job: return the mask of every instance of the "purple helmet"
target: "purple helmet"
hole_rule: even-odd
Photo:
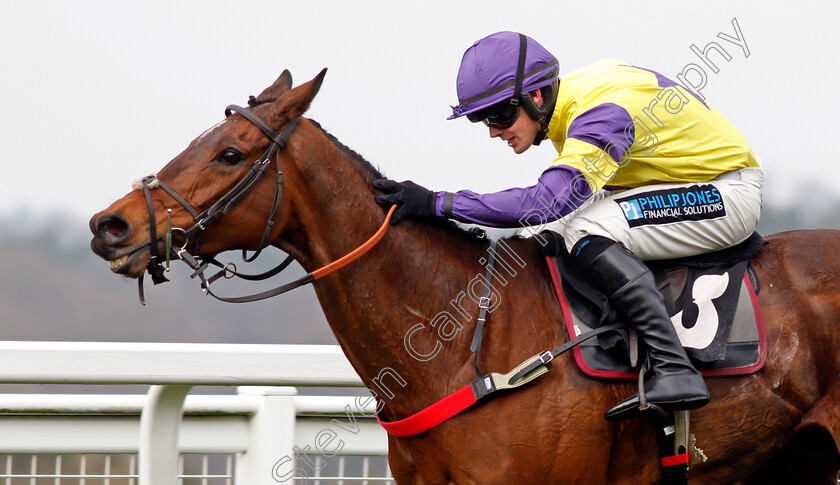
[[[452,107],[454,113],[446,119],[453,119],[470,114],[506,100],[519,97],[520,95],[551,84],[559,77],[559,62],[553,55],[532,38],[515,32],[505,31],[492,34],[477,41],[464,53],[457,78],[457,92],[460,105]]]

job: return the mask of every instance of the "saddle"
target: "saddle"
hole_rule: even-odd
[[[644,262],[652,271],[684,348],[697,369],[706,377],[740,375],[754,373],[763,367],[766,357],[766,346],[763,323],[757,299],[760,288],[757,275],[748,261],[766,243],[758,233],[753,233],[747,240],[733,247],[710,253],[674,260]],[[570,339],[604,325],[620,323],[620,319],[610,306],[607,298],[592,286],[568,253],[560,235],[547,231],[541,234],[549,242],[543,249],[563,313]],[[575,360],[582,372],[592,377],[612,379],[638,379],[639,370],[644,361],[644,348],[630,327],[604,333],[573,349]]]
[[[696,368],[706,377],[742,375],[756,372],[763,367],[767,355],[764,327],[757,298],[761,282],[748,261],[766,243],[758,233],[753,233],[747,240],[731,248],[682,259],[645,262],[653,274],[679,338]],[[618,325],[618,329],[606,331],[572,349],[577,366],[587,375],[598,378],[639,380],[639,373],[646,359],[638,357],[645,353],[634,331],[627,326],[621,326],[616,312],[610,307],[607,297],[593,287],[566,250],[561,235],[548,231],[540,234],[549,242],[543,248],[566,325],[570,340],[606,325]],[[688,485],[689,411],[644,413],[654,423],[661,462],[661,484]]]

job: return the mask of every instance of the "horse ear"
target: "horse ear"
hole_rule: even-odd
[[[291,89],[292,85],[292,75],[288,70],[284,70],[274,83],[263,91],[260,95],[256,97],[256,101],[263,101],[269,99],[277,99],[283,94]]]
[[[325,67],[315,78],[289,91],[279,99],[275,103],[268,116],[271,124],[280,125],[291,119],[301,116],[309,107],[320,88],[327,71]]]

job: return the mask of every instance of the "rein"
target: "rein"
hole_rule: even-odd
[[[201,281],[201,286],[205,293],[210,295],[219,300],[230,303],[244,303],[262,300],[285,293],[296,288],[313,282],[335,272],[359,258],[375,246],[384,236],[390,224],[390,219],[397,207],[395,204],[389,210],[382,225],[367,241],[349,253],[339,259],[311,272],[296,280],[273,289],[252,295],[237,297],[222,297],[215,294],[210,290],[210,284],[222,276],[228,278],[228,274],[252,280],[259,279],[258,276],[242,275],[228,269],[229,264],[222,266],[222,270],[209,278],[203,274],[210,262],[200,262],[182,248],[176,255],[196,271],[191,276],[191,278],[199,277]],[[278,268],[287,266],[291,261],[290,256],[277,267],[263,274],[272,276],[280,272]],[[220,267],[221,263],[215,262]]]
[[[278,274],[289,266],[294,259],[290,255],[276,267],[264,273],[253,275],[238,273],[233,263],[222,264],[213,257],[197,258],[187,251],[190,237],[195,236],[193,251],[198,255],[201,235],[206,228],[226,214],[249,194],[265,174],[272,159],[276,162],[277,173],[275,193],[262,238],[254,254],[248,258],[246,250],[242,250],[244,262],[253,262],[268,244],[282,196],[283,172],[280,163],[279,154],[286,146],[300,119],[296,118],[285,125],[279,134],[260,118],[247,109],[236,105],[229,105],[224,112],[226,117],[236,112],[258,127],[272,142],[268,148],[252,165],[249,171],[226,193],[208,208],[200,213],[173,189],[153,175],[143,178],[141,182],[150,217],[150,260],[147,270],[155,285],[168,281],[164,274],[169,270],[170,256],[182,260],[194,270],[191,278],[199,277],[203,291],[219,300],[232,303],[241,303],[257,301],[281,294],[321,278],[351,263],[373,247],[385,234],[396,205],[391,207],[382,226],[369,240],[347,255],[294,281],[273,289],[252,295],[232,298],[218,296],[210,290],[210,285],[222,277],[227,279],[237,277],[251,281],[263,280]],[[165,254],[162,259],[158,246],[157,223],[151,192],[155,188],[161,188],[185,209],[194,219],[194,224],[186,229],[171,227],[171,209],[168,210],[165,240]],[[185,245],[176,251],[172,246],[172,234],[179,231],[186,239]],[[145,305],[143,278],[142,274],[138,283],[140,303]],[[221,271],[209,277],[203,273],[211,265],[219,267]],[[165,267],[160,261],[165,259]]]

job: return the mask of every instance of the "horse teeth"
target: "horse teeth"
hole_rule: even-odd
[[[127,259],[127,255],[121,257],[120,258],[109,261],[110,267],[112,270],[116,269],[122,265]]]

